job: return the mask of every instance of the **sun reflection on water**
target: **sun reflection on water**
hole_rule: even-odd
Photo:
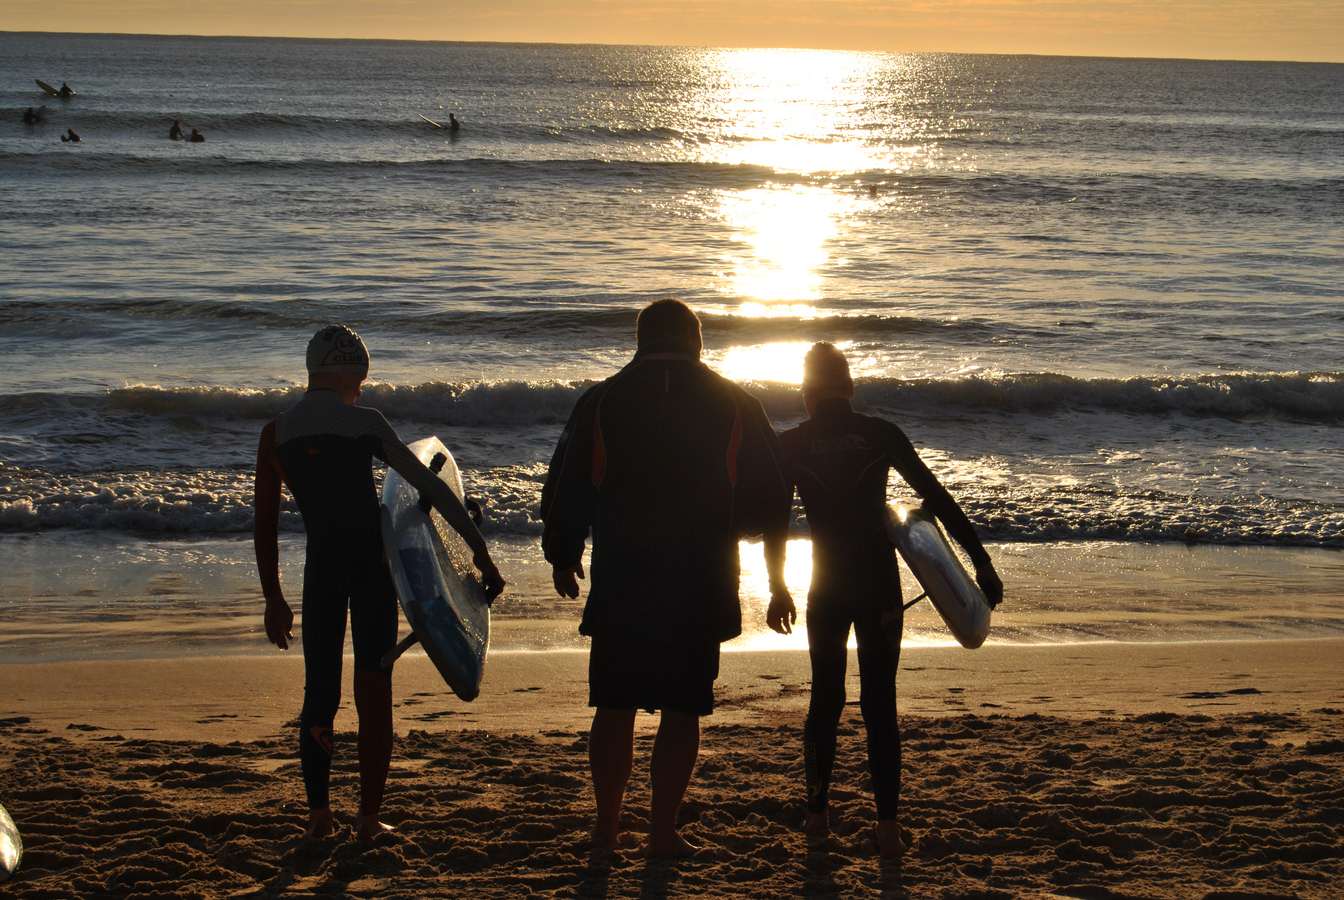
[[[876,144],[853,137],[871,98],[873,82],[890,62],[878,55],[840,51],[763,49],[714,51],[705,60],[707,70],[716,71],[718,87],[705,98],[707,109],[720,121],[732,123],[737,140],[712,148],[712,162],[768,166],[778,171],[801,173],[862,171],[897,166],[900,162]]]
[[[813,342],[809,340],[775,342],[729,347],[720,354],[710,354],[706,361],[723,376],[738,382],[773,382],[783,384],[801,384],[803,372],[803,360]],[[862,377],[879,366],[878,360],[872,355],[859,355],[854,352],[857,345],[855,341],[838,341],[835,345],[850,358],[852,372],[856,377]],[[798,405],[801,411],[801,397]]]
[[[823,268],[831,261],[828,243],[837,236],[841,220],[856,201],[852,195],[841,194],[827,187],[797,186],[788,188],[768,187],[720,194],[718,210],[740,243],[742,251],[731,256],[726,290],[737,297],[748,298],[761,306],[783,301],[794,307],[819,300],[823,294]]]

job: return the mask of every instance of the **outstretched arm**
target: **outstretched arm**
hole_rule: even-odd
[[[278,526],[282,481],[282,472],[275,450],[275,425],[272,421],[263,428],[259,444],[254,484],[254,546],[260,580],[266,602],[264,622],[268,639],[281,649],[286,649],[292,639],[293,614],[283,595],[279,573]]]
[[[976,577],[992,608],[1001,601],[1003,590],[1002,583],[989,556],[969,519],[959,505],[918,455],[910,441],[898,427],[892,424],[889,439],[889,449],[892,464],[911,487],[923,498],[925,507],[941,522],[948,532],[966,551],[976,570]]]

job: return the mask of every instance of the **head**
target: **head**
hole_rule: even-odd
[[[673,299],[663,299],[655,302],[644,308],[638,315],[636,325],[638,350],[642,352],[687,354],[698,358],[702,349],[702,338],[700,321],[688,305],[681,301]]]
[[[306,364],[309,377],[309,390],[332,390],[338,393],[345,402],[352,403],[358,398],[369,369],[370,357],[366,346],[357,333],[346,325],[334,324],[320,329],[309,342],[306,355]]]
[[[818,342],[811,347],[805,357],[802,390],[805,407],[809,415],[814,414],[818,404],[829,399],[852,399],[854,392],[854,384],[846,357],[830,342]]]

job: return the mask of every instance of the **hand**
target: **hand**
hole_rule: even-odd
[[[795,604],[788,589],[781,587],[772,591],[772,598],[767,611],[767,625],[774,631],[781,634],[791,634],[793,625],[797,620],[797,613]]]
[[[267,598],[264,617],[265,630],[269,641],[283,650],[288,650],[289,642],[294,640],[292,632],[294,617],[293,613],[289,605],[282,596]]]
[[[506,583],[501,574],[489,556],[473,560],[480,573],[481,582],[488,601],[492,601],[504,591]]]
[[[584,579],[585,575],[583,566],[581,561],[569,567],[553,566],[553,583],[558,595],[572,599],[577,599],[580,592],[578,581]]]
[[[1003,598],[1003,584],[991,563],[976,567],[976,579],[988,602],[991,609],[996,608],[1001,602]]]

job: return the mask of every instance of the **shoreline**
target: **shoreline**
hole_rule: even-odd
[[[1310,640],[1212,642],[1200,644],[1132,644],[1021,646],[991,644],[973,652],[950,647],[905,649],[897,682],[898,708],[906,716],[1044,714],[1073,720],[1151,714],[1299,713],[1344,706],[1344,683],[1338,676],[1339,659],[1344,659],[1344,638]],[[286,732],[302,701],[302,655],[277,651],[274,655],[0,664],[0,721],[24,717],[26,725],[97,738],[118,735],[174,739],[258,740]],[[454,698],[425,656],[405,657],[394,674],[395,726],[398,732],[443,727],[504,733],[585,730],[592,715],[587,705],[587,652],[504,652],[490,657],[480,698],[468,705]],[[796,650],[724,652],[710,726],[803,720],[811,681],[807,654]],[[350,659],[346,660],[339,730],[353,727]],[[851,702],[858,702],[857,663],[851,650],[847,688]],[[651,728],[657,719],[640,715],[640,730]]]
[[[1008,590],[1005,604],[993,615],[992,645],[1079,647],[1102,641],[1146,642],[1344,638],[1344,552],[1328,549],[1185,546],[1115,542],[989,543]],[[0,537],[0,552],[10,564],[0,573],[0,665],[45,661],[266,655],[251,541],[247,537],[139,540],[113,534],[80,532]],[[557,599],[534,538],[512,538],[494,543],[494,554],[511,587],[494,608],[492,653],[584,649],[587,642],[576,633],[582,602]],[[742,608],[745,633],[724,647],[726,651],[806,649],[802,629],[786,638],[768,631],[763,623],[769,593],[760,543],[742,546]],[[929,603],[919,603],[905,615],[905,648],[952,645],[950,636]],[[785,575],[803,619],[811,570],[808,541],[793,539]],[[302,536],[282,540],[282,577],[301,628]],[[902,568],[907,595],[913,595],[913,577]]]

